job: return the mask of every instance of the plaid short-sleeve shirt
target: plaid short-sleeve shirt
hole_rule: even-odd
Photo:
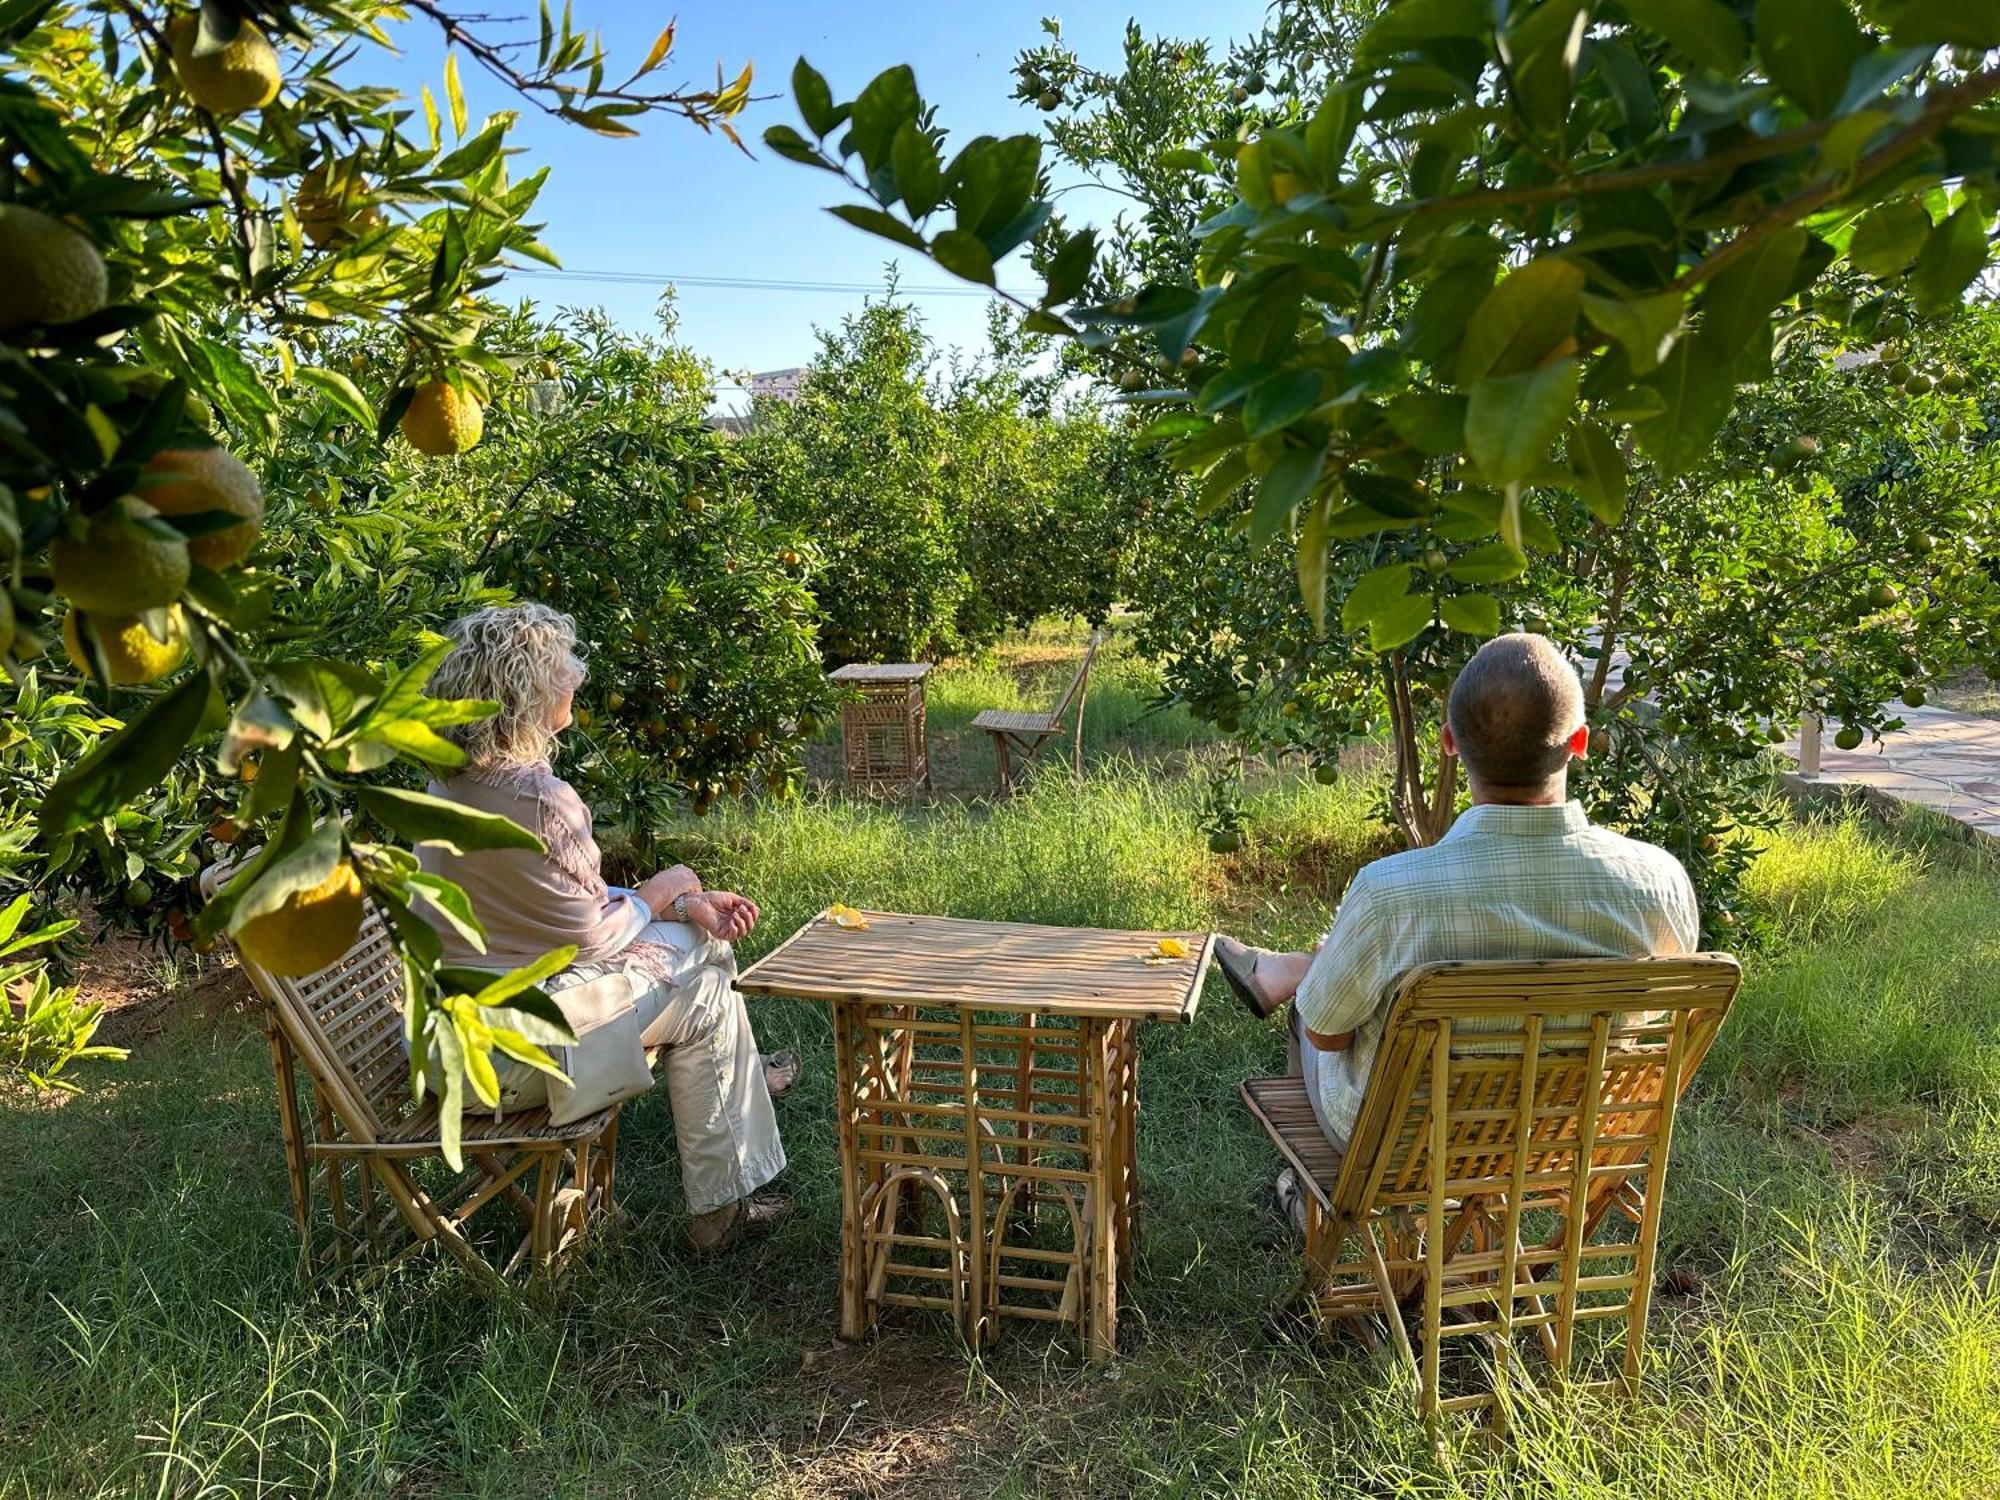
[[[1295,998],[1299,1020],[1320,1034],[1355,1032],[1350,1049],[1321,1054],[1319,1065],[1321,1116],[1328,1129],[1344,1140],[1354,1128],[1397,981],[1414,966],[1435,961],[1674,955],[1698,950],[1699,920],[1693,887],[1680,863],[1664,850],[1590,825],[1578,803],[1537,806],[1481,804],[1466,810],[1439,843],[1381,859],[1358,871]]]

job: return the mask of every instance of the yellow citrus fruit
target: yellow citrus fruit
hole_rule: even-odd
[[[483,435],[483,407],[474,395],[457,390],[443,380],[434,380],[418,388],[400,423],[402,433],[419,451],[431,456],[456,456],[475,446]]]
[[[327,249],[347,246],[384,222],[382,212],[375,204],[359,201],[363,190],[360,180],[349,172],[331,176],[324,165],[304,173],[293,201],[294,212],[307,239],[318,248]]]
[[[352,945],[364,913],[363,889],[350,861],[341,860],[322,884],[293,892],[274,910],[246,920],[232,935],[241,954],[270,973],[286,978],[313,974],[331,965]]]
[[[105,264],[95,245],[82,233],[52,216],[15,204],[0,204],[0,332],[11,332],[33,326],[67,323],[98,311],[107,301],[108,287]]]
[[[252,549],[260,533],[265,504],[255,474],[240,460],[222,448],[165,449],[149,460],[142,471],[140,492],[145,500],[166,516],[181,516],[220,511],[243,517],[240,523],[190,539],[186,547],[193,561],[220,571],[240,564]]]
[[[281,73],[278,55],[260,30],[246,19],[240,22],[235,36],[220,49],[197,55],[199,25],[194,14],[183,14],[169,25],[168,36],[176,76],[191,101],[213,114],[231,116],[269,104],[279,92]]]
[[[186,541],[157,536],[135,524],[159,514],[151,504],[128,495],[91,518],[81,538],[61,533],[50,547],[50,563],[55,589],[77,607],[98,615],[132,615],[174,603],[189,579],[190,561]]]
[[[157,638],[139,616],[86,617],[84,611],[71,610],[63,621],[62,638],[65,653],[77,670],[89,678],[96,676],[80,632],[87,627],[97,642],[112,684],[122,686],[154,682],[172,673],[187,656],[185,618],[178,605],[170,608],[166,639]]]

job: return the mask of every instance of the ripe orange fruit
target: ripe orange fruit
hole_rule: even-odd
[[[155,682],[167,676],[181,664],[188,652],[185,618],[178,604],[169,608],[166,637],[156,637],[139,615],[87,617],[83,611],[73,609],[64,617],[61,633],[65,655],[81,674],[95,680],[96,674],[82,638],[82,630],[88,628],[97,645],[112,684],[123,686]]]
[[[351,947],[365,911],[362,885],[350,861],[342,860],[320,885],[290,893],[277,908],[242,922],[231,935],[244,956],[274,975],[299,978],[328,967]]]
[[[404,437],[421,452],[436,457],[457,456],[476,446],[483,434],[483,406],[472,393],[456,389],[441,378],[419,386],[399,425]]]
[[[181,15],[168,25],[167,34],[176,76],[188,97],[201,108],[225,117],[268,105],[277,95],[282,77],[277,53],[259,29],[248,20],[239,21],[236,35],[221,47],[205,53],[198,51],[199,23],[193,13]]]

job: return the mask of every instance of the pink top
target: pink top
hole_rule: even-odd
[[[546,853],[520,849],[482,850],[456,855],[430,845],[417,848],[421,867],[463,887],[487,936],[487,952],[478,954],[447,922],[436,921],[448,963],[499,971],[526,965],[554,948],[574,943],[579,965],[622,956],[647,964],[656,957],[671,962],[671,949],[655,956],[636,940],[653,917],[636,895],[611,892],[604,881],[590,811],[568,783],[556,776],[546,761],[524,766],[502,766],[466,771],[429,787],[430,793],[481,812],[504,816],[541,837]]]

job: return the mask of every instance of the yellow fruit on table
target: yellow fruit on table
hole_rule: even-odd
[[[217,115],[231,116],[269,104],[279,92],[281,72],[278,56],[261,31],[248,20],[240,21],[235,36],[220,48],[198,53],[199,27],[195,14],[184,14],[169,24],[168,35],[176,75],[185,93],[196,105]]]
[[[64,324],[102,309],[108,297],[107,269],[96,247],[85,235],[54,217],[16,204],[0,204],[0,332],[10,333],[30,326]]]
[[[302,977],[330,966],[352,945],[364,913],[363,889],[351,862],[342,859],[321,885],[292,892],[276,909],[246,920],[232,935],[243,957],[280,977]]]
[[[170,675],[188,654],[185,618],[178,605],[169,609],[166,637],[156,637],[140,616],[87,617],[84,611],[72,610],[65,616],[61,630],[65,654],[79,672],[95,680],[96,674],[80,633],[87,627],[100,650],[111,684],[122,686],[149,683]]]
[[[363,201],[363,183],[350,173],[331,178],[323,165],[304,174],[293,200],[294,213],[306,238],[317,248],[328,249],[348,245],[385,222],[379,206]]]
[[[483,407],[477,398],[468,392],[459,391],[443,380],[434,380],[418,388],[400,423],[402,433],[419,451],[431,456],[456,456],[475,446],[483,435]]]
[[[265,505],[257,478],[247,465],[223,448],[163,450],[146,463],[142,471],[140,494],[163,515],[181,516],[220,511],[243,517],[240,523],[190,539],[186,546],[192,560],[216,571],[238,566],[253,548],[260,534]]]
[[[159,515],[152,505],[134,496],[125,496],[90,519],[82,537],[60,534],[49,549],[54,588],[76,607],[97,615],[132,615],[174,603],[189,579],[190,556],[185,540],[159,536],[137,524]]]

